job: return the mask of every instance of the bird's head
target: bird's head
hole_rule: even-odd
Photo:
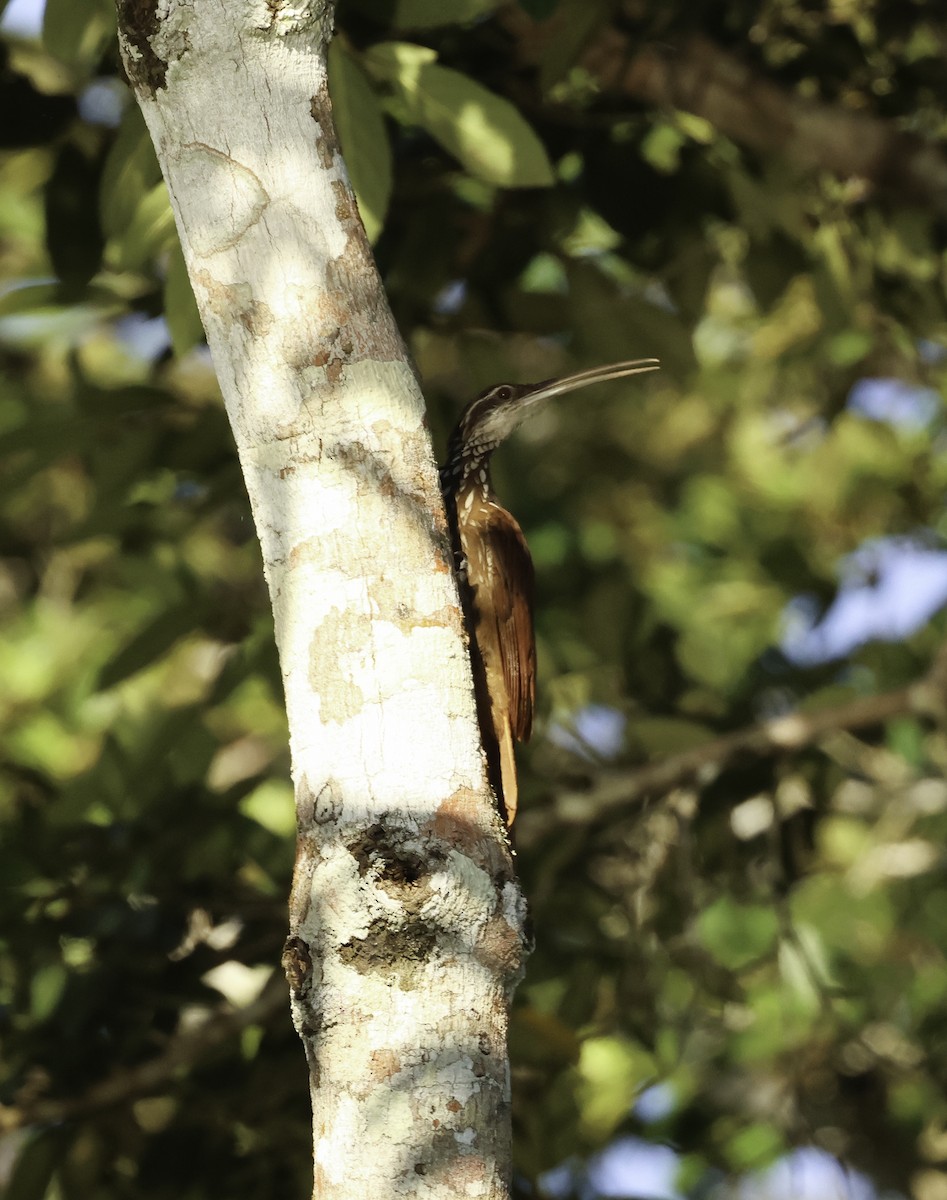
[[[499,444],[504,440],[530,416],[552,398],[597,383],[658,369],[658,359],[640,359],[616,363],[589,369],[562,377],[529,384],[499,383],[483,391],[464,410],[450,439],[449,462],[464,457],[482,460],[489,457]]]

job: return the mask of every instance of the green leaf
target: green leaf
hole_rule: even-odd
[[[556,20],[551,27],[551,35],[543,46],[540,70],[540,87],[544,93],[562,79],[576,62],[595,31],[611,19],[612,6],[608,0],[559,0],[555,6],[558,10]],[[542,19],[551,14],[552,8],[543,0],[534,0],[528,9],[535,18]]]
[[[590,354],[604,361],[626,357],[630,354],[653,355],[661,359],[663,369],[682,371],[692,370],[694,365],[692,341],[688,328],[678,314],[668,312],[640,297],[627,294],[604,275],[594,261],[579,259],[567,263],[573,327],[581,334]]]
[[[199,311],[190,282],[180,243],[176,241],[170,252],[164,290],[164,312],[175,354],[180,357],[203,341],[204,332]]]
[[[499,0],[451,0],[450,4],[442,0],[397,0],[391,24],[397,29],[413,29],[430,28],[451,24],[464,24],[472,22],[494,11],[499,6]]]
[[[8,285],[9,289],[0,298],[0,316],[60,308],[60,288],[57,281],[46,283],[25,284],[21,286],[14,284]]]
[[[255,821],[265,829],[281,838],[289,838],[296,830],[296,812],[292,787],[283,779],[269,779],[262,783],[238,803],[239,810],[246,816]]]
[[[641,155],[658,171],[668,174],[674,173],[680,165],[680,153],[687,140],[682,131],[673,123],[667,120],[659,120],[641,142]]]
[[[101,180],[100,211],[102,226],[108,237],[121,236],[129,228],[142,197],[154,188],[162,177],[150,136],[138,106],[133,104],[124,115],[116,137],[107,157]]]
[[[409,120],[425,129],[447,150],[456,156],[471,175],[500,187],[550,187],[554,175],[546,151],[536,134],[512,105],[463,74],[430,62],[425,47],[393,42],[373,46],[365,56],[369,70],[390,85],[405,108]]]
[[[375,242],[383,227],[392,189],[392,164],[391,151],[378,98],[368,78],[339,40],[333,40],[329,50],[329,79],[335,118],[345,163],[357,198],[359,209],[369,240]]]
[[[105,48],[114,40],[116,32],[116,19],[115,6],[112,0],[46,0],[42,33],[43,46],[51,56],[85,73],[91,71],[100,58]]]
[[[703,744],[711,739],[713,733],[705,726],[685,718],[662,717],[651,717],[637,720],[629,723],[627,734],[629,740],[642,747],[649,757],[653,757],[684,752]]]
[[[369,49],[365,56],[366,65],[376,73],[380,78],[389,80],[400,73],[422,65],[437,63],[437,53],[434,49],[414,43],[402,42],[388,42],[377,44]]]
[[[725,895],[701,913],[697,923],[698,935],[702,943],[721,964],[729,969],[736,969],[759,958],[767,952],[774,943],[778,932],[778,920],[772,908],[760,905],[741,905]]]
[[[49,1187],[55,1171],[61,1161],[67,1138],[62,1128],[45,1130],[39,1134],[29,1137],[19,1153],[15,1166],[10,1174],[4,1196],[6,1200],[41,1200],[54,1194]]]
[[[784,1148],[784,1140],[779,1130],[775,1127],[767,1124],[757,1123],[738,1130],[725,1146],[725,1153],[736,1170],[747,1170],[764,1166],[773,1160]]]
[[[162,611],[114,655],[101,669],[97,682],[98,689],[107,690],[161,658],[175,643],[198,627],[202,618],[199,603],[189,600],[182,604]]]
[[[121,270],[140,270],[153,260],[159,252],[173,242],[175,231],[174,219],[166,187],[163,180],[141,198],[129,227],[115,247],[115,266]]]
[[[38,1022],[45,1020],[55,1011],[65,989],[67,981],[67,972],[63,965],[57,962],[44,965],[34,973],[30,984],[31,1012],[34,1019]]]
[[[890,722],[887,728],[887,742],[891,749],[916,768],[921,768],[925,760],[927,748],[927,739],[926,732],[915,718],[903,717]]]
[[[866,358],[874,344],[874,338],[870,332],[856,330],[847,330],[831,338],[828,343],[827,350],[828,356],[835,365],[842,367],[852,366]]]
[[[656,1074],[654,1061],[642,1047],[625,1037],[608,1036],[588,1038],[582,1045],[578,1071],[577,1095],[583,1128],[597,1140],[606,1138],[627,1115],[636,1095]]]
[[[68,288],[80,288],[96,274],[100,265],[104,241],[97,210],[96,200],[99,193],[100,162],[93,160],[68,142],[61,150],[52,174],[46,185],[44,199],[47,235],[47,245],[55,272]]]

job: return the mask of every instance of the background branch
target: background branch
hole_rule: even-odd
[[[661,795],[683,785],[707,786],[725,770],[749,759],[759,759],[802,750],[831,733],[871,728],[903,715],[942,716],[947,696],[947,646],[938,655],[930,671],[913,684],[818,712],[790,714],[719,738],[682,753],[627,771],[604,776],[587,792],[568,791],[557,795],[554,804],[555,816],[561,824],[589,824],[646,797]]]
[[[172,1036],[163,1053],[130,1069],[116,1071],[77,1096],[64,1099],[32,1099],[19,1104],[0,1107],[0,1133],[7,1133],[23,1127],[56,1123],[85,1116],[161,1090],[183,1068],[190,1067],[216,1047],[226,1042],[249,1026],[264,1023],[281,1010],[289,1020],[287,1008],[287,985],[282,971],[276,970],[255,1000],[239,1009],[230,1011],[222,1008],[212,1012],[196,1026]]]
[[[606,28],[587,48],[580,61],[608,92],[620,92],[646,104],[682,108],[711,122],[719,132],[758,152],[782,154],[802,167],[824,169],[842,177],[861,176],[880,189],[911,201],[933,206],[938,212],[947,212],[947,160],[937,146],[872,115],[805,99],[762,77],[705,37],[693,37],[678,48],[648,47],[636,51],[630,38],[615,28]]]
[[[938,145],[872,114],[805,98],[770,80],[703,35],[690,36],[675,44],[644,45],[618,28],[607,25],[591,35],[577,62],[597,81],[606,97],[622,95],[644,105],[681,109],[707,120],[722,134],[759,153],[778,154],[806,169],[823,169],[841,177],[860,177],[890,196],[947,213],[947,157]],[[535,22],[513,6],[502,14],[506,27],[518,41],[521,62],[537,65],[548,47],[563,35],[559,24],[573,19],[573,10],[565,7],[549,21]]]

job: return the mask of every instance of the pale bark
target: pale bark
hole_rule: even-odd
[[[311,1072],[315,1146],[315,1194],[320,1197],[505,1196],[510,1170],[506,1009],[523,958],[523,909],[506,840],[486,783],[469,669],[422,401],[379,282],[337,148],[327,94],[325,53],[332,5],[301,0],[118,0],[124,60],[161,161],[253,507],[273,608],[289,717],[299,836],[285,965]]]

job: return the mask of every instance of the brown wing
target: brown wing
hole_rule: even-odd
[[[483,612],[483,620],[494,620],[502,664],[502,671],[508,699],[510,724],[513,735],[518,741],[526,741],[530,737],[535,697],[536,661],[533,618],[534,569],[524,536],[515,519],[498,505],[491,504],[487,520],[481,531],[488,552],[487,559],[493,569],[491,583],[492,613]]]

